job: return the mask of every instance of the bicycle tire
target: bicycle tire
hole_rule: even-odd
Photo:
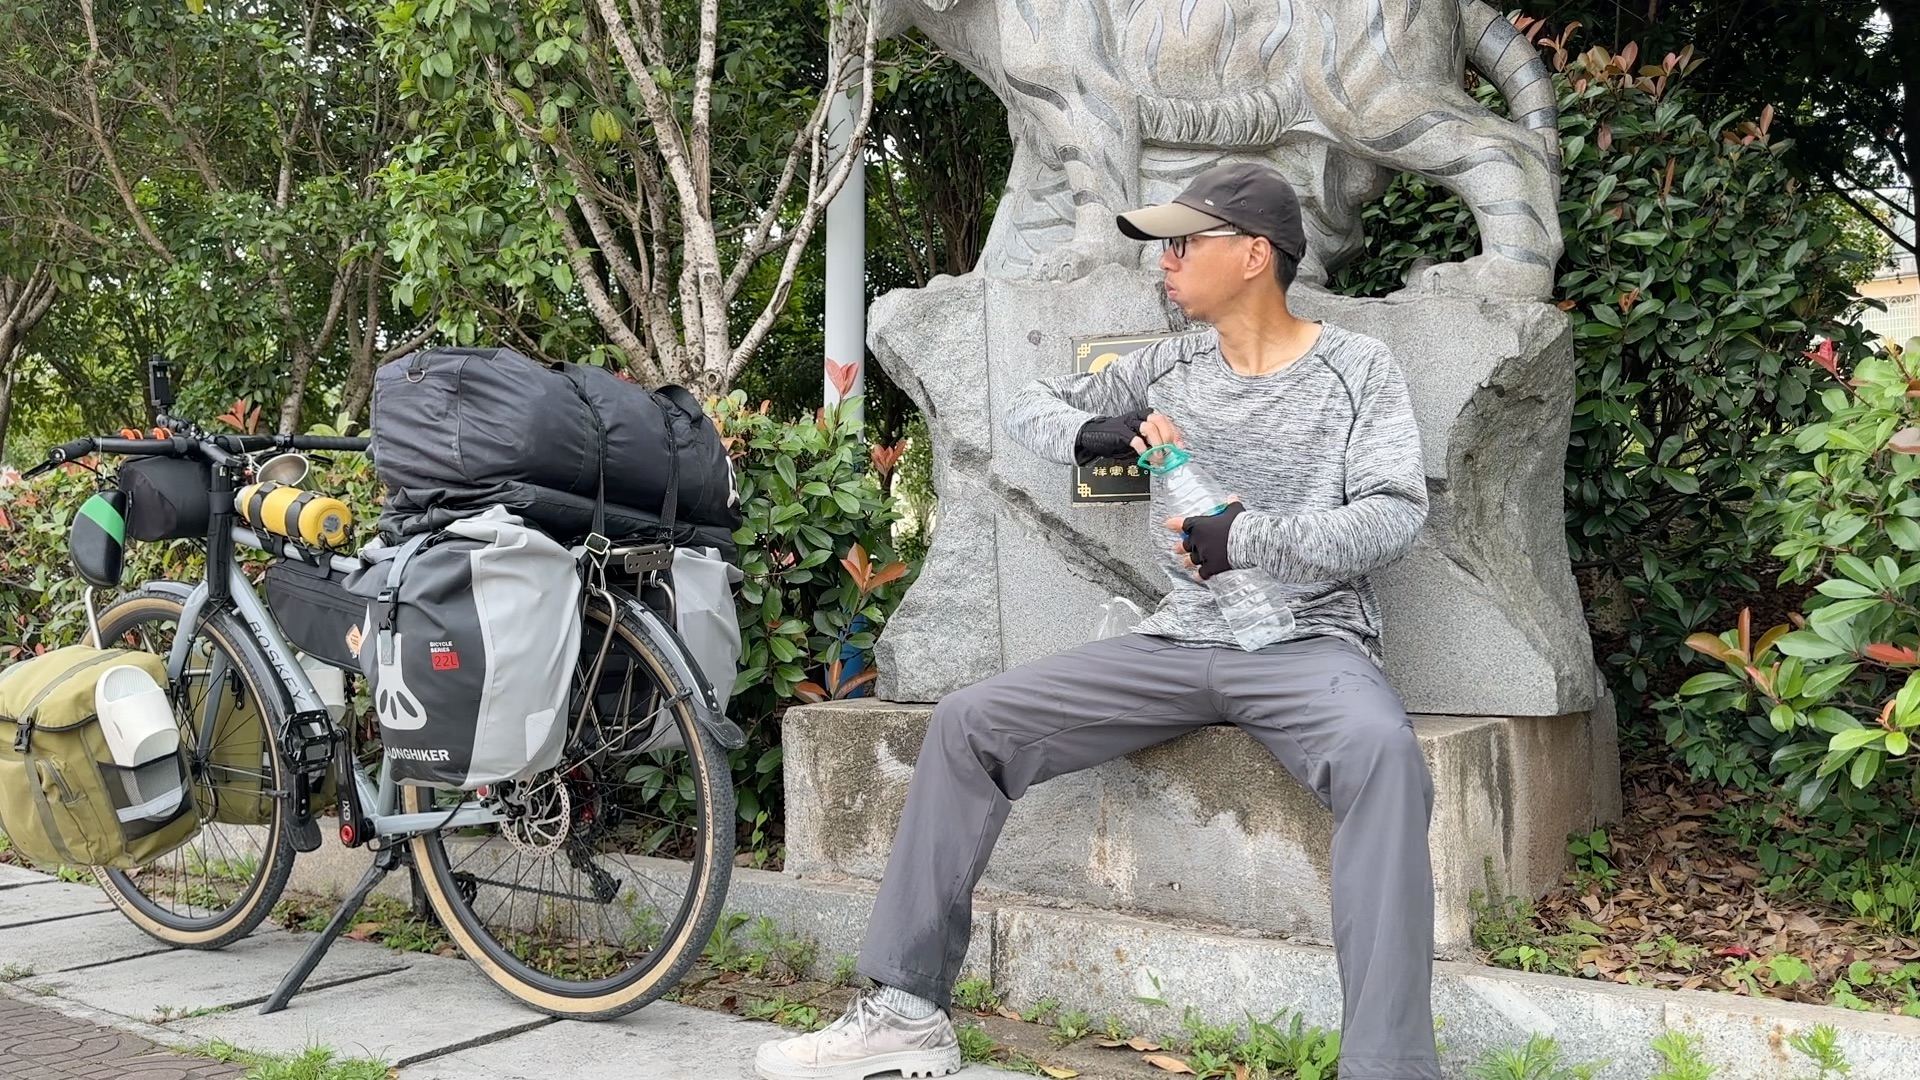
[[[135,925],[158,940],[180,948],[209,950],[220,948],[251,933],[271,913],[290,877],[294,859],[285,798],[274,798],[269,823],[259,826],[229,826],[207,823],[193,842],[136,871],[98,869],[95,875],[109,899]],[[264,777],[273,792],[286,790],[278,733],[286,718],[278,682],[241,624],[228,612],[216,612],[203,618],[199,635],[224,655],[232,673],[255,703],[271,774]],[[100,642],[114,644],[130,637],[141,625],[173,622],[176,633],[185,595],[150,585],[125,596],[99,614]],[[194,702],[206,700],[179,688],[183,745],[195,746]],[[230,891],[233,898],[203,916],[180,911],[174,906],[211,895],[221,899]],[[172,633],[130,643],[165,656],[173,638]],[[195,784],[209,785],[206,762],[195,758]],[[251,858],[253,870],[237,880],[230,868]],[[155,896],[155,883],[170,884],[171,897]]]
[[[672,709],[690,765],[698,801],[698,843],[688,864],[688,891],[672,921],[662,925],[646,964],[606,978],[575,981],[556,977],[527,963],[479,913],[479,885],[464,884],[443,832],[420,833],[411,842],[425,892],[440,921],[462,951],[500,991],[534,1009],[556,1017],[586,1021],[610,1019],[639,1009],[670,991],[699,958],[720,918],[732,871],[735,846],[735,797],[727,753],[698,722],[685,696]],[[647,644],[645,635],[624,614],[614,625],[615,642],[647,667],[646,674],[672,695],[684,689],[673,676],[672,667]],[[403,803],[409,812],[420,812],[432,806],[434,791],[412,786],[403,789]],[[606,614],[595,609],[588,627],[606,626]],[[594,632],[583,634],[583,654],[599,638]],[[575,694],[583,690],[576,673]],[[571,767],[565,760],[556,774]]]

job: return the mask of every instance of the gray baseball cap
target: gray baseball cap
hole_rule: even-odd
[[[1118,215],[1117,224],[1122,234],[1137,240],[1167,239],[1231,225],[1246,233],[1265,237],[1278,249],[1298,261],[1305,253],[1305,239],[1298,199],[1291,185],[1273,169],[1252,162],[1218,165],[1196,176],[1170,203],[1133,210]]]

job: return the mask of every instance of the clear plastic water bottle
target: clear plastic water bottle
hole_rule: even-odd
[[[1282,597],[1279,583],[1263,570],[1229,569],[1205,579],[1234,638],[1244,650],[1253,651],[1281,640],[1292,632],[1296,619]],[[1169,514],[1181,518],[1209,516],[1225,511],[1230,495],[1185,450],[1169,444],[1152,447],[1139,458],[1140,465],[1164,480]]]

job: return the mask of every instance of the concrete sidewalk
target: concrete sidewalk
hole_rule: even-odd
[[[225,1080],[245,1070],[156,1051],[156,1047],[188,1047],[218,1038],[246,1050],[292,1053],[319,1044],[344,1057],[375,1057],[397,1066],[403,1080],[691,1080],[752,1076],[751,1061],[760,1042],[783,1034],[775,1025],[659,1002],[618,1020],[599,1023],[562,1022],[532,1011],[498,993],[467,961],[391,951],[377,945],[341,939],[286,1010],[269,1017],[256,1013],[311,937],[265,928],[221,952],[171,951],[131,926],[95,889],[11,866],[0,867],[0,1022],[8,1036],[0,1050],[0,1077],[45,1080]],[[964,1080],[987,1080],[1016,1074],[975,1065],[956,1075]]]

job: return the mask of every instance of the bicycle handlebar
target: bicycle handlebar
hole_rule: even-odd
[[[84,437],[70,441],[50,450],[45,461],[23,474],[23,479],[33,479],[59,465],[96,453],[130,456],[164,456],[184,458],[198,457],[223,466],[234,455],[273,449],[323,451],[365,452],[371,441],[364,438],[324,436],[258,435],[216,435],[205,438],[177,435],[163,439],[132,439],[108,437]]]

